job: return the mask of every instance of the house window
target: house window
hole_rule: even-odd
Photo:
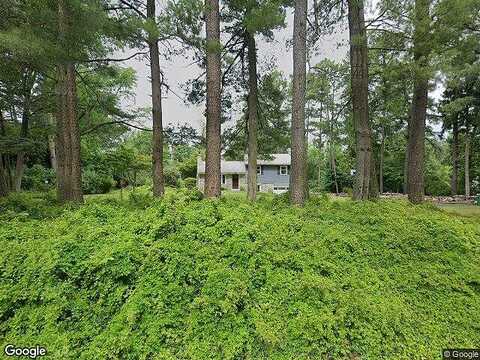
[[[288,191],[289,187],[287,186],[274,186],[274,188],[272,188],[276,191]]]
[[[261,185],[258,184],[257,187],[257,191],[259,191],[260,193],[261,189]]]
[[[221,180],[222,180],[222,184],[225,185],[226,183],[226,175],[222,175]]]
[[[279,169],[279,174],[282,175],[288,175],[288,166],[280,166]]]
[[[262,166],[260,165],[258,166],[257,167],[257,175],[261,175],[262,173]]]

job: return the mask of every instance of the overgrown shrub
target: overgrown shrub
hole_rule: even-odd
[[[197,182],[196,178],[188,177],[190,178],[186,178],[182,181],[184,182],[184,186],[188,189],[192,189],[196,188],[197,184]]]
[[[152,205],[154,199],[151,192],[144,192],[137,190],[129,193],[129,203],[134,206],[139,208],[143,208],[144,209]]]
[[[179,186],[180,174],[180,172],[175,167],[171,166],[168,166],[164,168],[164,181],[166,186],[177,187]]]
[[[24,174],[22,180],[22,188],[26,190],[41,191],[47,191],[55,187],[56,179],[55,171],[50,168],[46,168],[38,164],[36,164],[31,167],[25,169]]]
[[[405,202],[380,200],[376,202],[329,201],[327,197],[312,198],[303,209],[287,205],[287,196],[262,195],[257,204],[251,204],[236,194],[217,200],[198,201],[193,190],[168,191],[163,200],[153,202],[146,208],[127,206],[119,202],[95,202],[65,212],[63,216],[41,222],[28,218],[20,225],[18,219],[0,220],[0,324],[1,344],[43,344],[53,359],[441,359],[440,349],[452,347],[473,348],[478,345],[478,325],[480,321],[480,225],[474,220],[452,217],[428,206],[412,206]]]
[[[6,198],[0,198],[0,219],[11,219],[15,218],[24,220],[33,219],[37,219],[52,218],[57,216],[62,212],[62,208],[56,204],[56,195],[54,191],[40,193],[30,192],[23,192],[16,192],[10,193]]]
[[[83,192],[86,194],[101,194],[108,193],[112,188],[114,184],[113,178],[109,175],[89,169],[85,169],[82,174],[82,182]]]

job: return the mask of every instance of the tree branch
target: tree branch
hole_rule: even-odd
[[[76,61],[86,63],[101,62],[121,62],[129,60],[139,55],[145,55],[149,53],[146,51],[142,51],[144,52],[137,52],[125,58],[107,58],[99,59],[79,60]]]
[[[145,128],[135,125],[134,125],[122,120],[114,120],[116,121],[112,121],[98,124],[91,128],[82,132],[81,134],[82,136],[90,133],[93,132],[99,128],[104,126],[117,124],[121,124],[130,127],[140,130],[145,131],[154,131],[151,129]]]
[[[145,19],[147,19],[147,16],[141,11],[132,4],[125,0],[120,0],[120,3],[124,4],[126,6],[130,9],[134,11],[138,15],[142,18]]]

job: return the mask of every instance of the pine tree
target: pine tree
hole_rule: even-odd
[[[348,0],[348,11],[350,42],[351,89],[352,102],[353,108],[353,121],[355,130],[356,146],[356,166],[355,183],[353,197],[356,200],[367,200],[378,196],[376,184],[376,178],[372,172],[375,170],[375,164],[372,146],[372,136],[369,118],[368,87],[368,60],[367,37],[365,27],[363,0]]]
[[[206,80],[207,96],[206,100],[207,112],[206,139],[205,189],[205,197],[219,197],[221,192],[221,139],[220,135],[221,129],[221,62],[220,23],[219,4],[218,0],[205,0],[206,38]]]
[[[306,68],[306,34],[307,12],[307,0],[296,0],[295,4],[293,38],[293,78],[292,109],[291,165],[290,182],[290,197],[292,204],[302,206],[305,202],[308,196],[307,177],[307,167],[305,115]]]

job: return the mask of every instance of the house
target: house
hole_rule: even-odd
[[[272,154],[269,160],[257,159],[257,191],[280,193],[287,191],[289,187],[291,154]],[[246,190],[247,186],[247,179],[248,159],[246,156],[244,161],[221,161],[221,184],[222,188],[236,191],[239,190]],[[197,160],[197,187],[202,191],[204,190],[205,178],[205,162],[199,158]]]

